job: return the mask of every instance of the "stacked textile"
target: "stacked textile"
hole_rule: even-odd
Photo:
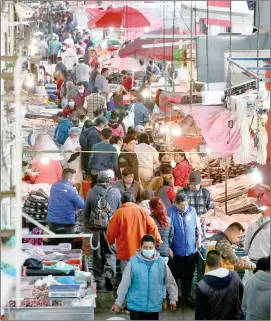
[[[30,216],[38,221],[43,221],[47,219],[47,213],[49,196],[41,189],[37,190],[39,191],[32,191],[29,193],[29,197],[27,199],[24,204],[23,211]]]

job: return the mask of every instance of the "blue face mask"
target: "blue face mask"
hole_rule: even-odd
[[[142,250],[142,254],[145,258],[149,259],[153,257],[155,253],[155,252],[154,248],[153,250]]]
[[[61,102],[61,107],[64,108],[68,105],[68,99],[67,98],[63,98]]]
[[[74,110],[75,102],[69,102],[69,106],[72,110],[73,108]]]

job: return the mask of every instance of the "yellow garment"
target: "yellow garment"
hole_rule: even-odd
[[[234,271],[234,267],[230,262],[230,261],[222,257],[221,268],[226,268],[226,269]],[[207,255],[208,253],[208,252],[212,250],[216,250],[216,246],[214,244],[210,244],[209,246],[208,244],[207,251]],[[205,274],[209,271],[208,267],[205,263]]]

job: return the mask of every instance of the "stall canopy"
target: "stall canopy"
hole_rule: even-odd
[[[190,31],[185,29],[175,28],[170,28],[166,29],[161,29],[153,31],[146,33],[133,41],[124,48],[118,53],[121,58],[129,57],[133,57],[137,58],[139,57],[152,59],[157,60],[164,60],[171,61],[180,59],[183,57],[179,53],[178,39],[175,39],[175,36],[183,35],[188,36],[190,35]],[[151,48],[143,48],[144,45],[149,45]],[[153,34],[157,35],[161,35],[156,38],[152,37]],[[198,32],[197,35],[201,35]]]
[[[106,10],[98,15],[93,19],[88,22],[88,27],[91,28],[126,28],[124,29],[134,28],[151,27],[152,24],[158,23],[162,25],[162,21],[155,16],[152,15],[128,6],[114,8],[110,7]]]
[[[138,60],[134,58],[121,58],[118,56],[116,56],[111,63],[110,68],[115,69],[124,70],[131,70],[135,71],[138,70],[142,70],[142,66],[140,65]]]
[[[86,10],[88,15],[90,19],[92,19],[96,17],[105,11],[103,8],[87,8]]]

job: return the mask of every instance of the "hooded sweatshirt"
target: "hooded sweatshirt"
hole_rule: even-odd
[[[189,175],[192,170],[192,167],[189,162],[185,161],[181,161],[183,162],[178,163],[174,169],[173,172],[174,181],[174,185],[177,186],[184,187],[188,185],[189,181]]]
[[[203,280],[199,282],[196,297],[196,307],[195,320],[240,320],[241,314],[241,304],[243,293],[243,285],[240,278],[237,273],[223,268],[220,268],[209,272],[204,276]]]
[[[113,120],[109,120],[108,125],[112,132],[112,135],[115,136],[124,137],[124,131],[122,127],[117,121]]]
[[[242,305],[242,309],[246,316],[246,320],[270,320],[270,273],[262,271],[257,271],[247,282],[244,291],[244,295]]]
[[[138,294],[141,290],[144,297],[146,295],[148,300],[152,300],[154,293],[144,293],[145,284],[147,284],[148,273],[145,274],[145,279],[138,276],[133,273],[132,265],[131,261],[132,261],[136,258],[143,261],[146,261],[146,264],[151,263],[160,259],[160,255],[157,251],[154,256],[151,260],[146,259],[141,253],[141,250],[137,250],[136,255],[131,258],[132,259],[128,263],[123,273],[122,280],[117,291],[118,299],[117,297],[116,304],[121,307],[126,297],[127,301],[127,305],[129,308],[129,297],[128,293],[134,290],[133,285],[133,278],[141,280],[141,284],[137,284],[136,290]],[[173,304],[178,301],[178,288],[169,268],[165,262],[164,268],[163,275],[164,284],[169,295],[170,303]],[[158,283],[159,279],[155,280],[151,278],[151,283]],[[162,307],[162,303],[164,296],[163,290],[161,296],[161,309]],[[154,312],[160,312],[159,310]],[[145,312],[150,312],[148,311],[142,311]]]

